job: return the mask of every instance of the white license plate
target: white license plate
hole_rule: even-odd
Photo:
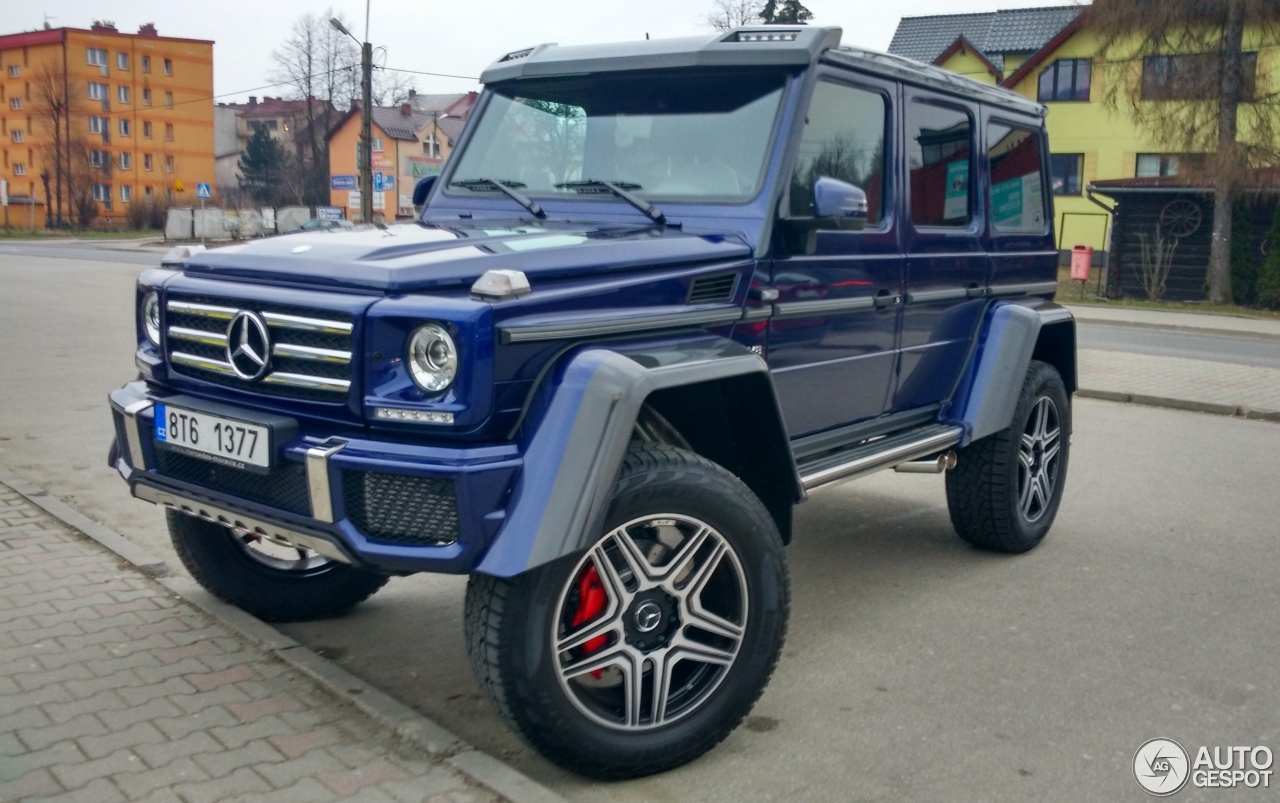
[[[158,443],[203,459],[236,468],[269,468],[271,456],[270,429],[264,426],[164,404],[156,404],[155,439]]]

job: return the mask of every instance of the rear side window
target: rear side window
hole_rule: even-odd
[[[908,149],[912,218],[916,226],[944,226],[965,227],[969,224],[972,175],[972,121],[968,113],[916,101],[910,105],[908,119]]]
[[[1043,152],[1040,132],[993,122],[988,125],[987,134],[988,153],[991,175],[991,217],[994,228],[999,231],[1026,232],[1042,232],[1046,222]]]
[[[859,187],[867,194],[868,213],[867,226],[875,226],[883,220],[887,102],[884,96],[875,92],[824,81],[817,84],[811,101],[791,183],[791,215],[797,217],[814,217],[814,182],[820,177],[834,178]]]

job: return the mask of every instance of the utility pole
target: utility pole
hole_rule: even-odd
[[[372,223],[373,198],[372,152],[371,113],[372,87],[372,44],[366,41],[362,45],[362,92],[361,129],[362,157],[360,166],[361,206],[362,223]]]
[[[372,223],[372,194],[373,190],[372,163],[371,103],[372,99],[372,44],[367,41],[362,43],[354,37],[337,18],[332,18],[328,21],[333,29],[348,36],[361,47],[362,89],[361,116],[361,138],[360,157],[357,165],[361,198],[361,216],[364,223]],[[368,7],[367,5],[366,41],[368,37]]]

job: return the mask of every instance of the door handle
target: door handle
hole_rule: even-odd
[[[883,309],[897,305],[900,301],[900,296],[896,294],[891,294],[891,290],[883,289],[874,297],[874,304],[876,309]]]

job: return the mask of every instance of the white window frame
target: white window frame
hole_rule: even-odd
[[[106,100],[108,96],[109,88],[108,84],[101,82],[87,82],[87,93],[89,99],[99,101]]]
[[[164,162],[164,172],[169,173],[174,172],[174,160],[172,155],[166,155]]]
[[[173,99],[173,95],[172,91],[165,90],[164,95],[164,104],[166,108],[173,108],[174,103]]]
[[[371,147],[373,152],[383,152],[383,141],[382,137],[371,137]]]
[[[125,85],[118,85],[117,98],[118,102],[125,104],[130,103],[130,96],[129,87]]]
[[[143,167],[144,171],[149,172],[153,171],[153,165],[152,154],[148,153],[144,154]]]
[[[93,134],[101,134],[109,132],[109,118],[101,115],[89,115],[89,132]]]
[[[17,78],[21,76],[21,66],[14,64],[8,66],[8,77],[13,78]]]
[[[130,119],[122,117],[119,120],[118,130],[121,137],[131,137],[131,128]]]
[[[166,123],[165,128],[165,141],[174,141],[175,138],[174,133],[174,123]]]
[[[132,189],[132,185],[120,185],[120,199],[122,203],[131,203]]]
[[[131,152],[121,152],[119,155],[119,166],[121,170],[132,170],[132,165]]]
[[[14,96],[10,98],[10,109],[15,111],[22,110],[22,98],[18,96]]]
[[[108,166],[111,160],[109,151],[94,149],[90,153],[90,163],[92,167],[101,168]]]
[[[129,57],[127,53],[123,52],[117,52],[117,69],[125,71],[129,70]]]
[[[86,56],[87,64],[94,66],[103,67],[108,66],[108,61],[107,50],[98,48],[86,48]]]
[[[166,58],[163,61],[164,74],[167,76],[173,76],[173,64],[172,59]]]
[[[150,139],[152,138],[152,125],[151,121],[144,121],[142,129],[143,133],[143,138]]]
[[[26,167],[25,163],[19,162],[15,162],[13,165],[13,172],[15,176],[26,176]]]
[[[93,200],[101,202],[110,200],[110,184],[100,183],[95,183],[93,186]]]
[[[20,143],[24,142],[24,133],[22,129],[12,129],[12,142],[16,143]]]
[[[151,106],[152,104],[151,89],[148,87],[144,87],[142,91],[142,102],[144,106]]]
[[[151,59],[150,55],[145,54],[141,56],[141,71],[144,73],[150,73],[151,69]]]

